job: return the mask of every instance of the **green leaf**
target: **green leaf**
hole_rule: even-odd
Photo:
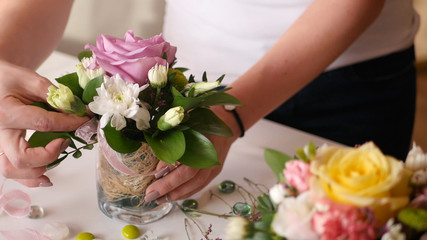
[[[178,160],[181,163],[188,166],[201,169],[206,168],[217,165],[220,165],[215,147],[213,145],[210,140],[200,133],[196,131],[192,130],[187,130],[183,132],[185,136],[185,143],[186,147],[184,155]]]
[[[258,207],[257,205],[258,210],[260,210],[263,214],[270,213],[275,213],[275,207],[270,198],[269,195],[265,194],[263,194],[257,198],[258,202]]]
[[[44,147],[50,142],[53,140],[60,138],[67,139],[71,139],[71,137],[69,133],[65,132],[43,132],[35,131],[29,139],[28,142],[32,148],[37,147]],[[70,142],[70,147],[76,148],[76,147],[73,141]]]
[[[219,92],[210,92],[206,94],[195,97],[186,97],[182,96],[174,95],[173,106],[181,106],[187,111],[194,108],[201,107],[207,107],[217,105],[233,105],[238,106],[243,105],[238,99],[231,95],[221,91]]]
[[[189,119],[185,123],[185,125],[196,131],[206,134],[218,135],[219,136],[229,137],[233,136],[231,129],[218,117],[209,109],[205,108],[197,108],[189,112]]]
[[[221,83],[223,80],[225,76],[225,74],[221,75],[216,81],[219,81]]]
[[[264,153],[264,157],[267,163],[274,173],[279,181],[285,180],[284,179],[282,172],[285,167],[285,163],[290,160],[291,160],[291,157],[278,151],[271,149],[265,149]]]
[[[64,160],[65,160],[68,155],[64,155],[53,162],[47,165],[46,168],[49,169],[53,168],[57,166]]]
[[[157,158],[162,161],[174,165],[177,160],[182,157],[186,149],[186,143],[184,135],[182,131],[175,130],[171,131],[163,132],[159,131],[157,135],[151,135],[147,133],[143,133],[147,142],[150,146]]]
[[[409,226],[419,232],[422,232],[427,231],[427,211],[423,209],[419,208],[420,209],[414,208],[403,208],[398,214],[397,219],[401,222]]]
[[[72,156],[75,158],[80,158],[82,156],[82,152],[80,150],[76,150],[73,154]]]
[[[80,52],[77,57],[78,57],[79,61],[81,62],[84,57],[89,58],[90,56],[91,58],[93,54],[92,51],[88,50],[86,50],[81,52]]]
[[[203,82],[207,82],[208,80],[207,79],[206,72],[204,72],[202,76],[202,80]]]
[[[86,145],[82,148],[88,150],[92,150],[94,148],[94,144],[90,144]]]
[[[141,147],[141,142],[135,141],[125,137],[121,132],[116,130],[115,128],[111,126],[110,122],[103,128],[105,137],[110,147],[117,152],[122,153],[130,153],[134,152],[139,149],[140,145]]]
[[[176,68],[172,68],[181,72],[185,72],[189,70],[190,69],[182,67],[178,67]]]
[[[79,82],[78,76],[76,72],[74,72],[55,79],[57,82],[62,84],[70,88],[74,95],[79,96],[77,97],[81,98],[83,93],[83,89],[80,87]]]
[[[84,90],[83,94],[82,99],[85,104],[87,104],[93,101],[94,96],[98,96],[98,94],[96,90],[98,88],[102,85],[103,81],[103,75],[101,75],[89,81]]]

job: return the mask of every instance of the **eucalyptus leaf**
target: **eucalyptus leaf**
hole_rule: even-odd
[[[216,165],[220,165],[218,160],[218,156],[215,148],[208,138],[196,131],[192,130],[187,130],[183,132],[185,136],[185,143],[186,147],[184,155],[178,160],[181,163],[188,166],[201,169],[211,167]]]
[[[82,98],[83,92],[83,90],[79,84],[79,80],[78,76],[76,72],[72,72],[74,73],[71,73],[55,79],[57,82],[62,84],[70,88],[74,95],[79,96],[77,97]]]
[[[89,58],[93,56],[93,55],[92,51],[89,50],[85,50],[85,51],[80,52],[77,57],[78,57],[79,61],[81,62],[83,58],[86,58],[84,57]]]
[[[94,96],[98,96],[98,94],[96,90],[97,88],[101,87],[101,86],[103,82],[103,75],[101,75],[89,81],[86,86],[84,90],[82,98],[83,102],[87,104],[93,101]]]
[[[35,131],[31,136],[28,141],[28,142],[32,148],[37,147],[44,147],[53,140],[60,138],[67,139],[71,139],[70,133],[66,132],[43,132]],[[70,147],[75,148],[76,148],[75,142],[71,141],[70,143]]]
[[[183,132],[178,130],[170,131],[164,132],[158,131],[156,135],[152,135],[147,133],[143,133],[147,142],[150,146],[154,153],[158,159],[169,164],[173,164],[174,165],[177,160],[181,158],[186,150],[186,141]]]
[[[141,147],[141,142],[135,141],[125,137],[121,132],[116,130],[115,128],[111,126],[110,121],[103,129],[106,140],[110,147],[117,152],[122,153],[130,153],[134,152],[139,149],[140,145]]]
[[[229,137],[233,136],[231,129],[218,117],[209,109],[205,108],[197,108],[189,112],[189,119],[185,123],[185,125],[196,131],[206,134],[218,135],[219,136]]]
[[[76,150],[73,154],[72,156],[75,158],[80,158],[82,156],[82,152],[80,150]]]
[[[265,149],[264,154],[264,156],[265,160],[276,176],[279,182],[280,181],[284,180],[284,178],[282,172],[285,167],[285,163],[290,160],[291,160],[291,157],[281,152],[271,149]]]
[[[94,144],[90,144],[86,145],[82,148],[88,150],[92,150],[94,148]]]

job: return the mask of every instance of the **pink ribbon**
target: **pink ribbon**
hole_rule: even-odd
[[[23,230],[7,231],[0,231],[1,236],[8,240],[52,240],[48,237],[47,237],[36,231],[28,228],[27,228]]]
[[[167,166],[164,168],[157,171],[153,171],[148,173],[142,174],[138,174],[133,171],[124,164],[121,159],[121,154],[115,151],[110,147],[105,138],[100,132],[99,126],[99,122],[96,118],[92,118],[92,119],[88,121],[81,126],[76,130],[75,135],[90,144],[95,143],[95,136],[97,136],[99,144],[99,148],[109,164],[116,170],[124,174],[135,176],[150,176],[154,175],[157,178],[161,177],[169,171],[169,169]]]
[[[6,181],[6,180],[1,184],[0,189],[0,213],[3,211],[9,215],[9,216],[16,217],[25,217],[29,214],[30,210],[31,200],[28,194],[20,190],[13,190],[3,193],[3,188]],[[23,208],[20,208],[14,207],[8,204],[14,201],[18,201],[19,200],[23,201],[27,203]]]

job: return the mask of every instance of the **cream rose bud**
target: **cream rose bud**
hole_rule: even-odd
[[[180,106],[169,109],[159,120],[158,123],[158,128],[163,131],[165,131],[170,129],[180,124],[182,121],[184,117],[184,109]]]
[[[72,113],[83,117],[86,113],[86,108],[82,101],[76,96],[74,96],[70,88],[60,83],[58,88],[52,85],[48,89],[49,91],[47,100],[50,105],[55,108],[60,109],[68,113]]]
[[[200,82],[196,83],[191,87],[194,88],[194,92],[196,96],[201,93],[202,93],[215,89],[220,86],[220,82],[218,81],[214,82]]]
[[[405,163],[405,167],[410,170],[413,171],[415,171],[427,168],[427,156],[420,147],[415,145],[415,143],[414,142],[413,147],[409,152],[406,159]]]
[[[168,69],[167,67],[162,65],[156,64],[155,66],[151,68],[148,72],[148,78],[152,87],[155,88],[163,88],[167,83],[167,77]]]

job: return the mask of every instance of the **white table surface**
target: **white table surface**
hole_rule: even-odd
[[[101,213],[97,205],[95,181],[95,164],[97,156],[97,150],[89,151],[85,150],[82,158],[76,159],[70,157],[54,169],[46,173],[55,185],[47,188],[27,188],[13,181],[7,181],[5,190],[18,189],[22,190],[30,195],[33,205],[43,206],[46,215],[41,219],[13,218],[4,213],[0,213],[0,231],[30,228],[40,232],[47,223],[59,222],[66,224],[70,229],[70,239],[75,239],[80,232],[92,232],[98,239],[109,240],[123,239],[120,231],[127,224],[110,219]],[[229,212],[230,208],[217,198],[209,199],[209,191],[217,192],[217,185],[224,180],[231,180],[245,187],[257,196],[258,192],[247,185],[243,178],[247,177],[254,182],[270,187],[276,182],[276,178],[265,162],[263,156],[265,148],[272,148],[292,155],[296,148],[304,146],[307,142],[312,141],[318,146],[325,143],[336,144],[328,140],[262,119],[248,131],[245,136],[234,143],[230,151],[222,172],[205,188],[200,192],[192,197],[199,202],[199,209],[222,214]],[[160,239],[187,239],[184,223],[184,214],[175,207],[169,215],[157,222],[145,225],[138,226],[142,233],[151,229]],[[55,51],[48,60],[39,68],[38,72],[47,78],[52,79],[74,71],[74,66],[78,60],[74,57]],[[221,218],[204,215],[197,220],[205,231],[211,223],[213,225],[210,237],[214,239],[218,237],[225,239],[225,228],[228,222]],[[237,192],[229,195],[219,195],[230,204],[243,200]],[[191,239],[201,239],[202,236],[195,225],[190,222],[189,231]]]

